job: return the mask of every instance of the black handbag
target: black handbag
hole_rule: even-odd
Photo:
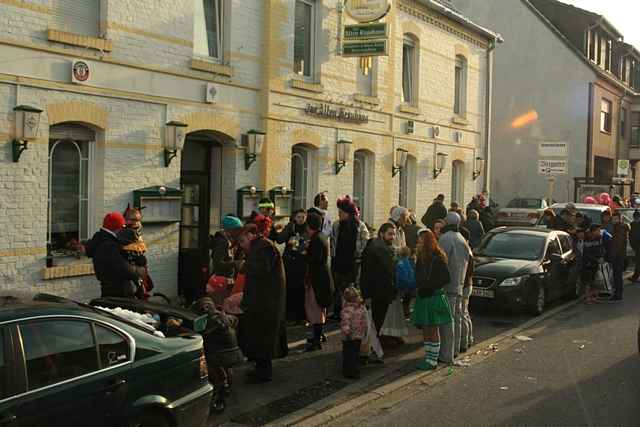
[[[441,289],[449,283],[451,279],[448,269],[445,264],[435,276],[433,274],[434,260],[437,255],[433,255],[431,261],[428,274],[425,278],[418,283],[418,295],[421,297],[429,297],[433,295],[435,291]]]

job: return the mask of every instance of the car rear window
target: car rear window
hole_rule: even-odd
[[[576,210],[589,219],[591,224],[601,224],[602,218],[601,219],[602,211],[598,209],[589,209],[579,208]],[[565,208],[553,208],[554,212],[558,217]]]
[[[541,209],[541,199],[513,199],[508,203],[507,208],[512,208],[533,209]]]
[[[475,251],[477,255],[498,258],[528,260],[535,260],[541,258],[545,247],[546,237],[538,235],[519,233],[496,233],[483,240],[480,247]]]

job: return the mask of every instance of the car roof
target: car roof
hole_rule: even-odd
[[[589,210],[605,211],[605,210],[609,209],[609,207],[604,205],[599,205],[579,203],[573,203],[573,204],[576,209]],[[549,207],[552,209],[559,209],[566,208],[569,203],[556,203],[552,205]]]
[[[499,227],[490,231],[493,233],[506,233],[526,235],[537,236],[541,236],[545,237],[551,234],[567,234],[561,231],[539,228],[525,227]]]
[[[10,322],[15,320],[33,317],[58,315],[98,317],[96,313],[81,304],[71,300],[47,294],[9,293],[0,293],[0,323]]]

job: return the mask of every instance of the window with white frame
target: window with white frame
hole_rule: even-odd
[[[415,210],[416,206],[417,175],[417,161],[415,157],[408,155],[406,165],[400,172],[399,201],[399,205],[411,209]]]
[[[465,173],[464,162],[457,160],[452,163],[452,179],[451,200],[460,204],[461,205],[465,203],[464,188],[464,181]]]
[[[81,126],[63,126],[51,126],[49,145],[48,215],[48,232],[47,241],[54,256],[61,256],[75,254],[79,251],[79,243],[89,238],[90,196],[90,160],[95,139],[94,132]]]
[[[601,101],[601,119],[600,128],[601,132],[610,133],[612,126],[612,102],[608,100],[603,98]]]
[[[466,113],[466,103],[467,81],[467,61],[463,56],[457,55],[455,63],[455,78],[454,109],[454,113],[459,116],[464,117]]]
[[[315,194],[317,178],[317,169],[315,151],[316,150],[303,144],[297,144],[292,148],[291,167],[291,187],[293,191],[293,197],[292,206],[294,211],[297,209],[305,209],[310,207],[310,197]]]
[[[402,102],[409,104],[415,104],[416,102],[415,83],[417,67],[417,49],[416,42],[412,37],[405,35],[403,43],[402,58]]]
[[[315,49],[315,24],[316,4],[315,0],[296,0],[295,5],[294,40],[294,73],[306,77],[313,77]]]
[[[212,58],[222,62],[223,59],[224,47],[223,43],[224,39],[225,7],[225,0],[194,0],[194,54],[198,56]]]
[[[71,33],[93,37],[98,37],[100,30],[100,0],[50,0],[49,5],[50,23],[50,27],[57,30]]]

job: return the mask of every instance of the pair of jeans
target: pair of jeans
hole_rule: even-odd
[[[453,363],[455,356],[459,354],[460,350],[461,340],[462,316],[462,296],[455,294],[447,294],[447,301],[448,301],[452,316],[452,323],[440,326],[440,334],[441,342],[440,355],[439,359],[443,362],[448,363]]]
[[[624,257],[619,257],[612,260],[613,274],[613,298],[618,299],[623,299],[623,289],[624,285],[623,280],[623,276],[625,268],[625,261]]]
[[[474,340],[473,335],[473,326],[469,311],[470,296],[472,291],[472,286],[463,288],[462,305],[462,312],[461,335],[461,343],[460,345],[462,349],[468,349],[472,345]]]
[[[355,378],[359,377],[360,372],[359,361],[359,355],[361,344],[361,340],[344,340],[342,348],[343,368],[343,376],[347,378]]]

